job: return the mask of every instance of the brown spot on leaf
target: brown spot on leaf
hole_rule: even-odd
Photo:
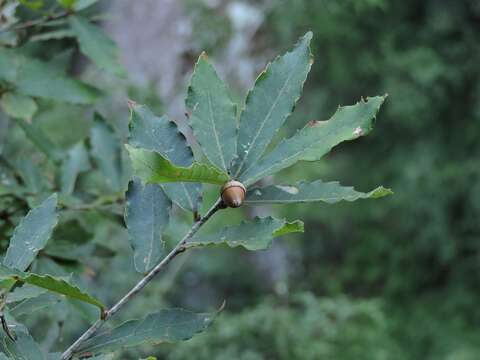
[[[307,125],[310,127],[312,127],[324,124],[328,121],[316,120],[312,120],[310,121],[309,121]]]

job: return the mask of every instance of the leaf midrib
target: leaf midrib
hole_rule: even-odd
[[[249,156],[250,152],[260,133],[263,129],[274,108],[277,104],[282,94],[295,71],[291,71],[286,80],[270,109],[256,134],[255,135],[247,151],[245,156],[242,160],[238,169],[235,175],[236,178],[240,173],[248,156]],[[297,62],[298,64],[298,59]],[[297,65],[296,63],[295,66]]]
[[[227,168],[223,153],[223,150],[220,143],[219,138],[216,127],[215,122],[213,118],[214,117],[213,112],[211,99],[211,95],[209,91],[207,91],[208,106],[210,115],[209,118],[212,125],[216,143],[217,145],[219,155],[223,165],[224,171],[225,169],[226,172]]]
[[[312,142],[307,144],[298,151],[287,157],[283,158],[280,164],[282,164],[288,163],[291,159],[296,157],[307,151],[311,148],[314,147],[317,141],[312,140]],[[276,162],[272,162],[261,171],[252,177],[254,179],[267,173],[273,168],[275,168],[280,163]],[[344,126],[340,128],[335,128],[326,133],[325,133],[323,137],[328,137],[333,134],[342,132],[342,131],[349,126]],[[290,140],[294,139],[295,136],[287,139],[283,142],[275,149],[267,156],[269,156],[277,150],[282,144],[286,144]],[[246,173],[251,169],[255,167],[253,165],[244,172]],[[332,145],[327,152],[332,149],[336,145]],[[348,139],[340,141],[347,141]],[[265,157],[264,160],[269,158]]]

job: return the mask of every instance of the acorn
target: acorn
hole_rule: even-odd
[[[243,203],[246,193],[246,189],[244,185],[239,181],[231,180],[224,184],[221,189],[221,197],[225,206],[235,208],[240,207]]]

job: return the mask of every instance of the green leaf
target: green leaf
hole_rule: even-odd
[[[367,193],[359,192],[352,187],[341,186],[338,182],[331,182],[325,183],[320,180],[311,183],[301,182],[294,185],[273,185],[262,188],[251,189],[247,193],[245,204],[262,204],[293,203],[324,202],[331,204],[343,201],[354,201],[359,199],[378,198],[392,194],[391,190],[383,187],[379,187]]]
[[[292,137],[284,140],[273,150],[241,175],[240,180],[247,186],[252,184],[264,177],[272,174],[290,166],[301,160],[306,161],[314,161],[318,160],[326,154],[335,146],[344,141],[352,140],[365,135],[371,131],[376,115],[380,107],[385,100],[385,96],[376,96],[378,97],[367,98],[367,101],[362,100],[356,104],[351,106],[339,107],[335,114],[327,121],[314,121],[309,123]]]
[[[135,174],[147,183],[180,182],[198,182],[222,185],[229,180],[229,176],[215,168],[207,164],[194,162],[190,167],[179,167],[174,165],[167,159],[161,155],[153,151],[139,149],[126,145],[128,151],[130,156]]]
[[[132,146],[155,151],[167,158],[177,166],[187,167],[191,165],[194,161],[192,150],[188,145],[185,137],[178,129],[176,124],[165,116],[160,117],[156,116],[144,105],[131,104],[131,116],[129,126],[129,142]],[[196,211],[201,197],[201,184],[197,183],[185,183],[173,183],[163,184],[162,187],[169,198],[185,210]]]
[[[61,185],[62,193],[67,194],[71,194],[74,189],[75,183],[79,174],[86,171],[90,169],[90,165],[88,157],[88,153],[86,148],[83,142],[80,142],[75,145],[68,151],[64,160],[62,164],[61,177]]]
[[[103,310],[104,306],[101,302],[90,295],[80,290],[77,286],[70,283],[64,278],[56,277],[49,275],[39,275],[37,274],[24,272],[8,268],[3,265],[0,265],[0,281],[6,281],[13,280],[22,282],[42,288],[58,294],[61,294],[73,299],[79,300],[96,306]]]
[[[9,354],[10,358],[8,359],[23,360],[46,360],[45,355],[38,344],[34,340],[30,335],[24,332],[17,332],[16,335],[17,337],[15,342],[4,336],[0,344],[0,349],[4,354]]]
[[[195,66],[190,85],[188,89],[188,95],[186,101],[186,106],[191,110],[190,121],[195,138],[199,143],[205,155],[210,162],[217,167],[227,172],[236,153],[236,106],[231,100],[228,95],[228,90],[216,73],[212,65],[208,62],[206,53],[202,53],[199,58]]]
[[[248,250],[263,250],[268,248],[275,237],[294,232],[303,232],[304,227],[303,222],[298,220],[290,223],[283,219],[276,219],[271,217],[261,218],[257,217],[252,221],[244,221],[237,225],[226,227],[220,231],[212,234],[199,234],[193,237],[190,241],[186,243],[185,247],[201,247],[211,245],[226,244],[231,247],[241,246]]]
[[[104,177],[106,183],[114,191],[122,191],[122,172],[121,149],[121,142],[114,130],[99,113],[95,113],[93,124],[91,130],[90,139],[92,147],[91,153]]]
[[[120,57],[119,50],[115,43],[110,38],[106,36],[102,29],[94,25],[93,25],[83,18],[78,16],[71,16],[69,19],[70,26],[76,35],[78,40],[81,52],[91,59],[96,65],[102,69],[106,70],[117,76],[124,77],[126,74],[125,70],[120,63]]]
[[[211,324],[217,313],[195,313],[181,309],[168,309],[151,314],[142,319],[128,321],[117,327],[99,334],[86,341],[80,348],[76,354],[80,355],[90,353],[94,355],[100,353],[111,352],[122,348],[136,346],[144,344],[157,344],[165,342],[175,342],[187,340],[191,338],[198,333],[202,332]]]
[[[0,100],[0,103],[5,113],[14,118],[18,118],[27,120],[31,120],[38,108],[36,103],[31,97],[20,94],[13,92],[6,92]]]
[[[58,221],[58,216],[56,211],[57,201],[57,195],[53,194],[48,198],[39,206],[33,209],[24,217],[16,228],[12,237],[4,259],[3,264],[11,268],[17,269],[22,271],[26,269],[35,258],[38,252],[45,247]]]
[[[286,119],[292,112],[296,102],[300,97],[305,80],[313,62],[309,45],[313,34],[308,31],[299,41],[292,51],[278,58],[265,69],[258,77],[254,87],[249,93],[246,100],[245,109],[241,114],[239,131],[238,135],[237,152],[238,158],[235,163],[234,172],[236,178],[257,161],[262,155],[274,136]]]
[[[54,161],[60,161],[62,158],[62,154],[58,148],[51,140],[43,130],[36,123],[30,124],[23,120],[19,119],[15,119],[16,124],[20,126],[27,137],[40,150],[50,159]]]
[[[97,89],[71,78],[67,77],[63,72],[48,64],[38,60],[27,57],[14,50],[0,49],[0,79],[12,84],[15,88],[16,92],[24,95],[55,100],[81,104],[89,104],[94,102],[97,98],[99,93]]]
[[[134,252],[134,259],[135,269],[141,273],[146,273],[160,260],[165,251],[165,242],[162,238],[162,234],[169,221],[169,212],[171,207],[171,203],[162,190],[160,186],[153,184],[143,185],[139,179],[135,179],[130,182],[126,196],[125,222],[128,230],[130,242]]]

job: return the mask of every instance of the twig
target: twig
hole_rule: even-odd
[[[223,208],[222,200],[219,198],[205,214],[205,215],[193,224],[190,230],[164,258],[148,273],[123,297],[111,308],[103,313],[100,320],[98,320],[73,343],[61,356],[60,360],[69,360],[82,343],[94,335],[103,325],[106,321],[114,315],[149,283],[165,266],[179,254],[184,251],[184,245],[209,219],[212,216],[220,209]]]
[[[72,14],[71,10],[66,12],[63,12],[56,14],[49,15],[38,19],[27,21],[22,24],[8,28],[2,29],[1,28],[0,33],[11,31],[15,31],[25,29],[36,26],[40,26],[45,24],[51,21],[58,20],[68,16]]]
[[[5,289],[1,289],[3,290],[0,293],[0,319],[1,325],[3,329],[6,334],[10,339],[11,340],[15,342],[16,341],[15,337],[11,332],[7,323],[4,315],[3,310],[6,304],[6,296]]]

